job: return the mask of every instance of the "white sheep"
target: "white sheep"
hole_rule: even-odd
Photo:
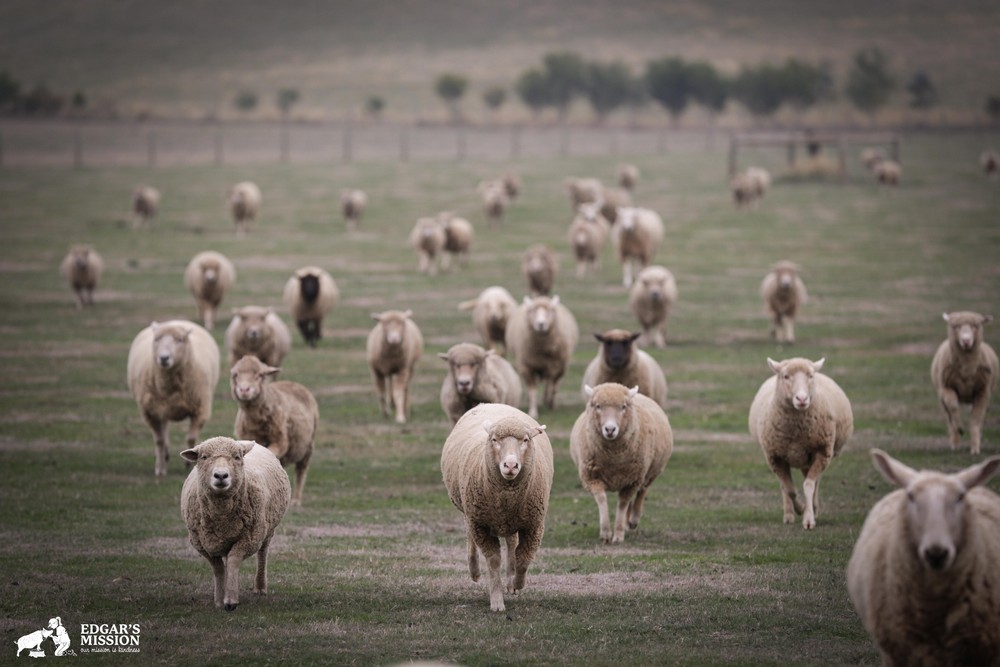
[[[259,187],[254,182],[244,181],[233,186],[229,193],[229,202],[231,214],[236,228],[237,236],[242,236],[246,234],[250,224],[256,221],[260,213],[262,197]]]
[[[580,205],[577,214],[569,227],[568,236],[569,243],[577,262],[576,274],[578,278],[582,278],[590,270],[596,270],[600,264],[600,258],[610,233],[610,224],[600,212],[600,207],[598,203],[586,203]]]
[[[630,290],[629,297],[629,306],[643,329],[643,342],[658,347],[665,347],[667,326],[671,311],[678,298],[678,290],[674,276],[668,269],[660,265],[646,266],[639,272]]]
[[[761,447],[768,465],[778,478],[781,486],[784,513],[783,520],[786,524],[794,521],[794,513],[803,514],[803,526],[807,531],[815,528],[819,505],[818,492],[820,477],[853,433],[853,416],[850,401],[836,382],[820,372],[826,359],[814,362],[799,357],[777,362],[769,358],[767,362],[774,374],[762,384],[753,401],[749,413],[749,432]],[[805,504],[798,499],[791,475],[792,467],[801,470],[805,478],[803,485]]]
[[[874,168],[874,176],[878,185],[888,187],[898,187],[900,183],[902,175],[902,168],[900,164],[892,160],[885,159],[878,162]]]
[[[737,173],[730,179],[729,186],[735,205],[738,209],[751,204],[756,209],[757,203],[754,184],[748,178],[745,173]]]
[[[502,224],[506,211],[510,203],[506,185],[503,180],[481,181],[476,188],[480,196],[485,217],[490,226]]]
[[[519,197],[523,189],[522,181],[519,175],[513,171],[509,170],[504,172],[501,178],[505,192],[509,200],[513,201]]]
[[[286,513],[290,499],[289,478],[272,452],[251,441],[239,441],[224,437],[214,437],[180,453],[182,457],[195,465],[186,479],[181,492],[181,513],[187,528],[191,545],[211,563],[214,576],[214,605],[229,611],[235,610],[239,603],[239,568],[244,559],[256,553],[257,563],[254,593],[262,595],[267,594],[267,558],[269,544],[278,525]]]
[[[981,153],[979,162],[984,174],[988,177],[992,177],[999,173],[1000,173],[1000,155],[994,149],[987,149]]]
[[[252,440],[266,447],[277,457],[282,466],[296,464],[296,481],[292,504],[300,505],[309,462],[314,450],[319,417],[318,405],[312,393],[303,385],[289,381],[270,381],[281,369],[267,365],[254,356],[248,355],[241,358],[231,369],[231,392],[239,407],[235,418],[234,435],[241,440]]]
[[[322,336],[323,319],[335,308],[340,296],[336,282],[328,272],[318,266],[307,266],[297,270],[286,283],[283,292],[283,300],[306,343],[314,349]]]
[[[435,218],[423,217],[418,219],[409,237],[410,244],[416,252],[418,257],[418,272],[436,275],[438,268],[437,263],[443,254],[446,240],[446,234],[440,223]]]
[[[553,475],[553,453],[544,427],[516,408],[499,404],[481,404],[465,414],[454,427],[444,443],[441,460],[442,477],[452,503],[464,514],[467,528],[468,566],[473,582],[480,578],[479,551],[485,556],[488,564],[491,611],[504,611],[504,589],[513,595],[524,588],[526,572],[542,540]],[[500,537],[505,539],[507,567],[506,586],[502,580]]]
[[[613,228],[613,232],[623,271],[623,285],[627,288],[633,284],[634,275],[649,264],[656,253],[663,238],[664,230],[662,219],[656,212],[649,209],[632,207],[622,207],[617,209],[618,219]]]
[[[127,384],[141,414],[153,433],[156,450],[155,476],[166,476],[169,455],[167,429],[170,421],[190,420],[186,443],[191,448],[197,441],[199,432],[211,416],[213,395],[219,377],[220,355],[218,346],[207,331],[195,323],[181,320],[172,320],[160,323],[154,322],[136,335],[130,347],[127,365]]]
[[[745,172],[747,178],[753,190],[755,200],[759,200],[763,198],[769,189],[771,184],[771,175],[765,168],[751,166],[747,168]]]
[[[993,348],[983,340],[983,326],[992,321],[992,316],[966,311],[942,314],[948,326],[948,337],[939,346],[933,358],[931,368],[931,378],[946,415],[950,440],[952,449],[956,449],[963,433],[960,403],[971,404],[970,425],[971,454],[976,455],[980,453],[982,426],[992,392],[996,389],[1000,372],[997,355]]]
[[[278,315],[272,309],[258,306],[245,306],[232,310],[234,316],[226,330],[224,337],[225,346],[228,352],[228,365],[232,366],[242,357],[249,354],[255,356],[270,366],[280,366],[291,347],[291,334],[288,328]]]
[[[627,388],[617,383],[606,383],[594,387],[584,386],[588,400],[585,408],[575,422],[570,437],[570,453],[583,488],[594,496],[599,512],[600,539],[604,543],[621,543],[624,539],[626,522],[630,529],[636,529],[642,516],[644,499],[650,485],[662,472],[673,451],[673,434],[667,415],[653,400],[639,393],[638,387]],[[614,530],[611,526],[607,503],[607,491],[618,492],[618,501]]]
[[[209,250],[201,252],[194,256],[185,269],[184,284],[194,297],[201,318],[205,327],[209,330],[214,329],[215,313],[225,295],[234,285],[237,275],[235,268],[231,261],[219,252]]]
[[[372,317],[377,323],[367,337],[366,354],[380,409],[384,416],[389,416],[390,400],[395,406],[395,422],[405,423],[410,411],[410,386],[415,366],[423,352],[423,336],[418,326],[411,319],[412,311],[391,310],[380,313],[372,313]]]
[[[600,344],[597,355],[588,365],[584,373],[581,391],[586,402],[587,397],[585,386],[595,387],[608,382],[614,382],[627,387],[637,386],[640,393],[650,398],[665,410],[668,387],[664,372],[658,363],[647,353],[636,348],[636,341],[641,334],[619,329],[611,329],[601,334],[595,332],[594,337]]]
[[[97,286],[103,273],[104,265],[103,259],[92,246],[85,244],[78,244],[71,247],[61,263],[60,270],[62,276],[67,279],[76,296],[78,309],[94,304],[93,293]]]
[[[559,296],[526,298],[515,311],[508,323],[506,334],[506,348],[514,355],[516,368],[527,388],[529,403],[528,414],[537,419],[538,413],[537,385],[541,382],[544,386],[544,406],[553,410],[558,385],[566,371],[579,337],[577,322],[571,312],[560,301]]]
[[[465,311],[471,310],[473,322],[487,349],[497,349],[504,346],[506,329],[510,317],[517,307],[517,303],[511,295],[505,288],[498,286],[492,286],[485,289],[474,299],[464,301],[458,304],[458,309]]]
[[[1000,457],[993,457],[954,474],[914,470],[879,450],[871,450],[875,467],[889,483],[901,487],[882,498],[868,514],[847,567],[847,587],[851,599],[864,625],[880,650],[883,665],[1000,665],[1000,497],[983,485],[1000,470]]]
[[[558,260],[552,249],[543,244],[535,244],[526,249],[522,257],[522,272],[531,294],[536,295],[547,295],[551,293],[558,271]]]
[[[134,189],[132,198],[133,228],[139,228],[143,227],[157,215],[161,198],[161,194],[156,188],[146,185],[140,185]]]
[[[471,343],[460,343],[452,346],[446,353],[439,353],[438,357],[447,362],[449,369],[442,383],[440,398],[442,408],[453,424],[468,410],[482,403],[501,403],[517,407],[520,402],[522,386],[519,376],[511,364],[493,352]]]
[[[618,177],[618,182],[621,187],[629,192],[633,192],[638,183],[640,176],[640,170],[635,164],[619,164],[617,169]]]
[[[357,230],[366,208],[368,200],[366,193],[359,189],[344,189],[341,193],[340,204],[341,202],[341,210],[348,229],[352,231]]]
[[[464,218],[456,216],[449,212],[442,212],[437,216],[444,231],[445,237],[442,260],[442,268],[446,270],[449,268],[453,257],[462,265],[467,263],[475,234],[473,227],[469,221]]]
[[[631,195],[629,191],[623,188],[614,188],[602,186],[600,196],[596,202],[599,206],[602,216],[606,219],[614,226],[618,220],[618,209],[632,207],[633,203]]]
[[[870,147],[866,147],[861,150],[859,157],[862,164],[870,171],[874,171],[875,166],[880,162],[885,159],[885,154],[880,148]]]
[[[772,318],[771,337],[780,342],[795,343],[794,323],[800,307],[807,302],[808,294],[800,275],[801,268],[791,261],[781,261],[774,264],[761,282],[760,293],[766,308]]]
[[[597,202],[601,198],[603,190],[603,185],[598,179],[592,178],[581,178],[569,177],[564,182],[569,196],[570,206],[572,211],[576,212],[581,204]]]

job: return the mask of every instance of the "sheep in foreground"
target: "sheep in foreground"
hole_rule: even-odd
[[[453,346],[445,353],[439,353],[438,357],[447,362],[449,369],[442,383],[440,399],[444,412],[454,423],[470,409],[482,403],[500,403],[517,407],[520,402],[522,386],[519,376],[511,364],[493,352],[471,343],[461,343]]]
[[[493,350],[504,346],[506,329],[509,319],[517,307],[517,303],[511,295],[504,287],[492,286],[485,289],[474,299],[461,302],[458,306],[459,310],[471,310],[473,322],[487,349]]]
[[[258,306],[246,306],[233,310],[234,316],[226,330],[224,337],[225,346],[228,352],[228,365],[232,366],[245,355],[253,355],[270,366],[280,366],[291,347],[291,333],[283,321],[272,309]]]
[[[300,505],[309,462],[314,450],[319,415],[317,402],[310,391],[301,384],[288,381],[270,381],[281,369],[267,365],[255,357],[248,355],[241,358],[231,369],[231,393],[239,405],[234,427],[234,435],[241,440],[252,440],[266,447],[278,458],[281,465],[296,464],[296,481],[292,504]]]
[[[254,593],[261,595],[267,594],[267,555],[269,544],[278,525],[286,513],[290,498],[290,485],[288,477],[275,455],[255,442],[216,436],[180,453],[184,459],[195,465],[184,483],[181,494],[181,513],[187,527],[191,545],[211,563],[214,576],[214,605],[229,611],[235,610],[239,603],[239,568],[244,559],[256,553],[257,563]]]
[[[995,150],[987,149],[980,156],[980,165],[987,177],[992,177],[999,173],[1000,173],[1000,155]]]
[[[418,272],[434,275],[437,273],[439,259],[444,252],[446,233],[436,218],[424,217],[418,219],[409,237],[409,242],[416,252],[418,257]]]
[[[410,411],[410,384],[415,366],[423,351],[423,338],[420,329],[411,319],[412,311],[389,310],[381,313],[372,313],[372,317],[377,323],[368,335],[366,349],[368,361],[380,409],[384,416],[389,416],[390,399],[395,406],[395,422],[405,423]]]
[[[450,267],[452,256],[462,265],[467,263],[473,241],[475,236],[473,227],[468,220],[454,215],[449,212],[441,212],[438,217],[444,231],[445,237],[442,260],[442,268],[446,269]]]
[[[1000,665],[1000,497],[984,486],[1000,469],[1000,457],[993,457],[954,474],[914,470],[875,448],[871,454],[876,468],[889,483],[901,487],[881,499],[868,514],[847,567],[848,593],[863,623],[880,650],[883,665]]]
[[[529,403],[528,414],[537,419],[538,413],[537,385],[541,382],[544,386],[543,402],[546,408],[553,409],[558,385],[566,371],[579,336],[577,323],[571,312],[561,303],[558,296],[533,298],[525,297],[523,302],[515,311],[508,323],[506,335],[506,347],[515,357],[515,367],[527,388]]]
[[[971,404],[970,425],[971,454],[976,455],[980,453],[982,426],[992,392],[996,389],[1000,372],[997,355],[993,348],[983,340],[983,326],[992,321],[992,316],[966,311],[942,314],[948,326],[948,338],[940,344],[932,360],[931,377],[946,415],[951,447],[956,450],[963,432],[960,403]]]
[[[231,188],[229,195],[229,201],[231,213],[236,228],[237,236],[242,236],[246,234],[250,224],[255,222],[260,212],[262,197],[259,187],[253,182],[246,181],[238,183]]]
[[[875,165],[874,170],[875,181],[881,186],[892,187],[898,187],[900,183],[902,174],[902,168],[900,164],[891,160],[882,160]]]
[[[803,514],[803,529],[815,529],[819,506],[818,492],[820,477],[853,433],[853,415],[850,401],[836,382],[820,372],[826,359],[813,362],[799,357],[777,362],[769,358],[768,365],[775,374],[762,384],[749,410],[749,432],[761,447],[768,465],[778,478],[781,486],[784,513],[783,520],[786,524],[794,521],[794,513]],[[805,478],[803,485],[805,504],[798,499],[791,475],[792,467],[801,470]]]
[[[219,376],[220,355],[218,347],[210,334],[196,323],[179,320],[154,322],[136,335],[130,347],[127,364],[127,384],[141,414],[153,433],[156,450],[155,476],[166,476],[169,455],[167,429],[170,421],[190,420],[187,438],[187,447],[193,447],[197,441],[199,432],[211,416],[213,395]]]
[[[211,331],[214,327],[215,313],[225,295],[233,286],[236,280],[236,271],[231,261],[220,253],[213,251],[204,251],[194,256],[187,266],[184,275],[185,286],[193,295],[205,328]]]
[[[359,189],[344,189],[341,193],[341,210],[348,229],[352,231],[357,230],[366,208],[368,199],[366,193]]]
[[[610,233],[610,224],[601,214],[597,203],[581,204],[575,218],[569,227],[568,236],[569,243],[577,262],[576,274],[578,278],[582,278],[590,270],[596,270],[600,264],[600,258]]]
[[[103,259],[92,246],[84,244],[78,244],[71,247],[61,263],[60,270],[63,277],[67,279],[76,296],[78,309],[94,304],[93,293],[100,280],[104,266]]]
[[[323,319],[331,312],[338,302],[340,294],[336,283],[330,274],[320,267],[308,266],[299,269],[287,280],[283,293],[283,300],[306,343],[314,349],[322,336]]]
[[[522,257],[522,273],[527,283],[530,293],[534,295],[547,295],[551,293],[558,270],[558,260],[552,249],[543,244],[535,244],[526,249]]]
[[[588,397],[585,389],[587,385],[592,387],[609,382],[617,383],[627,387],[638,386],[639,393],[650,398],[662,408],[666,409],[667,383],[662,368],[650,355],[636,347],[636,340],[642,335],[619,329],[613,329],[600,334],[595,332],[594,337],[601,344],[597,354],[584,371],[582,390],[585,403]]]
[[[654,211],[644,208],[626,207],[618,209],[618,220],[614,227],[615,239],[623,271],[623,285],[627,288],[633,284],[634,275],[650,263],[663,239],[664,229],[661,217]]]
[[[569,196],[570,206],[572,211],[576,212],[581,204],[598,202],[602,198],[603,186],[599,180],[594,178],[579,178],[569,177],[564,182]]]
[[[633,192],[638,183],[640,176],[640,170],[635,164],[620,164],[617,169],[619,186],[628,191]]]
[[[800,267],[791,261],[780,261],[773,265],[761,283],[760,292],[766,308],[771,315],[772,321],[770,333],[777,342],[795,343],[794,324],[799,308],[807,302],[808,295],[804,284],[799,275]]]
[[[132,210],[134,217],[133,224],[133,228],[139,228],[144,227],[157,215],[161,198],[161,194],[156,188],[146,185],[140,185],[135,188],[133,192],[132,205]]]
[[[593,388],[586,384],[584,390],[588,398],[586,407],[574,424],[570,438],[570,454],[577,467],[582,487],[593,495],[599,510],[600,539],[602,543],[621,543],[624,539],[626,523],[631,530],[637,529],[642,514],[644,500],[650,484],[661,474],[673,451],[673,434],[666,414],[653,400],[639,393],[638,387],[627,388],[617,383],[605,383]],[[614,530],[610,523],[606,495],[608,491],[618,492],[618,501]]]
[[[477,190],[481,198],[483,211],[487,221],[490,226],[502,224],[505,214],[510,202],[505,182],[501,180],[491,180],[478,183]]]
[[[668,320],[672,309],[678,298],[678,291],[673,274],[663,266],[653,265],[641,270],[631,288],[629,295],[629,305],[643,329],[643,342],[658,347],[664,347],[666,343],[666,333]]]
[[[464,514],[466,522],[469,572],[473,582],[480,578],[479,551],[486,557],[488,567],[491,611],[504,611],[504,589],[513,595],[524,588],[526,572],[542,540],[553,475],[553,453],[544,427],[516,408],[498,404],[482,404],[470,410],[456,424],[444,443],[441,460],[442,477],[451,501]],[[507,576],[504,584],[501,573],[501,537],[506,542]]]

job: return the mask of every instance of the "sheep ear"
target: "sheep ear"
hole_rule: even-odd
[[[825,362],[825,357],[824,357],[812,363],[813,369],[815,371],[820,371],[822,368]]]
[[[258,444],[254,441],[250,440],[239,440],[241,441],[236,441],[236,445],[240,448],[241,452],[244,456],[250,453],[254,448]]]
[[[378,321],[380,322],[382,318],[382,313],[377,313],[373,312],[370,314],[373,320]]]
[[[413,312],[411,309],[407,309],[407,310],[403,312],[403,316],[408,319],[412,318]]]
[[[192,328],[185,328],[184,333],[183,340],[186,341],[188,340],[190,336],[194,329]]]
[[[263,366],[262,373],[267,376],[274,375],[280,372],[282,368],[269,366]]]
[[[550,305],[551,307],[555,307],[559,305],[560,301],[560,297],[557,295],[553,295],[550,300]]]
[[[540,425],[530,430],[529,429],[528,437],[529,435],[529,440],[534,438],[536,436],[542,434],[546,431],[546,425]]]
[[[598,342],[603,344],[606,341],[601,333],[595,333],[597,332],[593,333],[594,337]]]
[[[949,313],[946,312],[942,314],[942,317],[945,322],[949,322]]]
[[[157,321],[152,321],[149,327],[154,334],[154,336],[156,332],[160,325]]]
[[[989,323],[993,320],[993,316],[991,315],[983,315],[982,318],[982,324],[984,325]]]
[[[633,343],[634,342],[642,335],[640,331],[639,333],[633,333],[629,338],[629,343]]]
[[[629,391],[629,398],[634,398],[638,393],[639,388],[638,385],[632,387]]]
[[[192,462],[197,462],[199,454],[196,449],[192,448],[191,449],[183,450],[180,454],[181,457],[187,461]]]
[[[1000,469],[1000,456],[994,456],[979,464],[974,465],[954,475],[962,482],[966,489],[970,489],[983,484],[992,478]]]
[[[874,466],[889,483],[906,488],[912,480],[916,477],[917,471],[894,459],[880,449],[872,449],[871,454]]]
[[[482,424],[484,431],[488,434],[490,434],[493,426],[493,422],[491,420],[487,419],[482,422]]]
[[[586,394],[588,398],[592,397],[594,393],[594,389],[589,385],[585,384],[584,387],[585,394]]]
[[[768,357],[767,362],[769,367],[775,374],[780,373],[781,367],[781,363],[777,362],[772,359]]]
[[[437,357],[448,362],[449,358],[449,357],[447,353],[438,353]]]

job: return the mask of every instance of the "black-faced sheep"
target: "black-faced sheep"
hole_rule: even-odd
[[[231,188],[229,195],[230,210],[236,228],[237,236],[245,235],[251,223],[256,221],[260,213],[262,197],[259,187],[253,182],[246,181],[238,183]]]
[[[609,382],[617,383],[627,387],[638,386],[640,393],[650,398],[660,406],[666,409],[667,383],[662,368],[650,355],[636,347],[636,341],[641,334],[619,329],[613,329],[600,334],[595,332],[594,337],[601,344],[597,354],[584,371],[582,390],[585,402],[588,397],[585,389],[586,385],[592,387]]]
[[[436,275],[438,268],[438,262],[443,254],[446,240],[446,233],[437,219],[429,217],[424,217],[418,219],[410,235],[409,240],[418,257],[418,271],[430,275]]]
[[[526,249],[522,257],[522,273],[528,286],[529,292],[533,295],[547,295],[551,293],[558,271],[558,260],[552,249],[543,244],[535,244]]]
[[[344,189],[341,193],[341,210],[348,229],[352,231],[357,230],[366,208],[368,199],[364,191],[357,189]]]
[[[626,207],[617,209],[618,219],[614,226],[613,231],[623,271],[623,285],[627,288],[632,286],[635,274],[648,265],[656,253],[663,238],[664,230],[662,219],[656,212],[645,208]]]
[[[71,247],[61,263],[60,270],[63,277],[67,279],[76,296],[78,309],[94,304],[93,293],[100,280],[104,266],[103,259],[91,245],[79,244]]]
[[[283,300],[306,343],[314,349],[322,336],[323,319],[335,308],[340,296],[337,284],[329,273],[317,266],[309,266],[298,269],[286,282],[283,293]]]
[[[192,258],[185,270],[184,277],[185,285],[194,297],[201,318],[205,327],[209,330],[214,329],[215,313],[225,295],[233,286],[236,280],[236,271],[231,261],[220,253],[213,251],[203,251]]]
[[[449,370],[443,381],[440,396],[442,408],[454,424],[468,410],[482,403],[500,403],[517,407],[520,402],[522,386],[519,376],[510,363],[492,351],[470,343],[461,343],[453,346],[445,353],[439,353],[439,357],[448,363]]]
[[[799,275],[800,267],[791,261],[780,261],[773,265],[761,283],[760,294],[772,319],[771,337],[780,342],[795,343],[794,323],[800,307],[807,302],[808,296],[805,286]]]
[[[228,365],[232,366],[245,355],[253,355],[269,365],[280,366],[291,347],[291,334],[288,328],[278,315],[271,309],[258,306],[247,306],[233,310],[234,316],[226,330],[224,340],[228,353]]]
[[[487,349],[496,349],[504,347],[506,330],[509,319],[517,307],[517,303],[505,288],[497,286],[492,286],[483,290],[477,298],[461,302],[457,307],[461,310],[471,310],[473,322]]]
[[[643,343],[663,348],[666,344],[667,325],[671,311],[678,298],[678,290],[673,274],[663,266],[653,265],[641,270],[631,288],[629,295],[629,306],[643,329]]]
[[[395,419],[397,423],[405,423],[410,411],[410,384],[415,366],[423,351],[423,339],[420,329],[411,319],[412,311],[391,310],[380,313],[372,313],[372,317],[377,323],[368,335],[366,349],[367,358],[380,409],[384,416],[389,416],[391,401],[395,406]]]
[[[143,227],[157,215],[161,198],[161,194],[156,188],[146,185],[140,185],[135,188],[133,192],[132,205],[132,210],[134,218],[133,223],[133,228],[139,228]]]

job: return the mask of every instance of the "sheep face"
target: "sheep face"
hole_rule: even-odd
[[[185,327],[165,326],[154,322],[150,325],[153,333],[153,349],[154,359],[158,367],[167,370],[182,362],[185,356],[188,340],[193,329]]]
[[[201,271],[203,284],[207,286],[211,286],[216,284],[219,278],[220,272],[220,263],[216,260],[208,259],[201,262]]]
[[[448,353],[438,355],[443,359],[447,361],[453,378],[456,392],[463,396],[468,395],[473,391],[478,374],[483,366],[487,357],[493,354],[493,350],[488,351],[473,345],[461,344],[453,347]]]
[[[489,420],[483,421],[483,427],[487,434],[487,445],[492,455],[493,461],[498,468],[500,474],[506,481],[513,481],[528,463],[532,454],[532,441],[535,436],[545,431],[546,426],[532,427],[522,424],[519,420],[512,418],[505,418],[494,424]]]
[[[550,298],[544,297],[533,298],[526,297],[524,303],[527,309],[527,316],[529,325],[532,331],[537,334],[546,335],[551,331],[556,319],[557,313],[556,309],[559,303],[559,296],[554,296]]]
[[[636,208],[630,207],[619,207],[616,209],[617,217],[617,223],[620,224],[623,231],[632,231],[636,227],[638,216]]]
[[[796,358],[778,362],[768,358],[768,364],[777,377],[776,396],[781,400],[787,402],[794,410],[803,411],[808,409],[812,403],[813,397],[815,375],[823,366],[825,359],[821,359],[815,362],[800,358]]]
[[[640,333],[633,334],[623,330],[611,330],[602,334],[594,334],[596,340],[602,344],[604,361],[607,366],[617,370],[625,368],[630,364],[636,339],[640,337]]]
[[[320,277],[313,274],[306,274],[299,277],[300,289],[300,294],[304,302],[311,304],[315,303],[319,296],[320,290]]]
[[[630,418],[630,412],[633,406],[633,398],[638,392],[638,385],[628,389],[615,383],[606,383],[595,388],[585,385],[585,392],[588,397],[588,404],[587,408],[593,421],[594,428],[606,441],[615,441],[624,430]]]
[[[266,319],[272,311],[270,309],[256,308],[243,308],[234,311],[234,314],[240,318],[243,328],[244,333],[243,335],[244,339],[252,344],[256,344],[264,338],[267,327]]]
[[[181,452],[181,457],[190,462],[195,463],[201,488],[211,496],[224,497],[234,495],[242,488],[244,480],[244,457],[257,445],[252,441],[238,441],[223,437],[217,437],[205,441],[193,448]]]
[[[257,400],[262,394],[269,377],[280,372],[279,368],[268,366],[252,355],[245,355],[232,367],[231,376],[231,390],[234,399],[241,403],[248,403]]]
[[[391,347],[396,347],[401,346],[405,337],[406,323],[412,314],[411,310],[401,312],[373,313],[371,317],[382,324],[384,343]]]
[[[641,286],[641,290],[647,295],[652,302],[658,303],[666,299],[667,285],[667,276],[659,271],[651,271],[648,269],[641,271],[637,279]]]
[[[952,345],[966,352],[971,352],[978,346],[982,339],[982,326],[992,321],[992,316],[967,311],[951,313],[944,313],[943,318],[949,325],[948,335]]]
[[[493,325],[501,325],[507,322],[511,314],[511,304],[506,301],[497,300],[487,301],[484,308],[488,321]]]
[[[796,278],[798,274],[797,267],[789,264],[783,264],[774,268],[773,271],[775,273],[777,285],[780,290],[786,291],[791,290],[794,286]]]
[[[70,250],[73,265],[78,271],[82,271],[86,269],[90,262],[90,254],[92,250],[91,246],[82,245],[72,246]]]

